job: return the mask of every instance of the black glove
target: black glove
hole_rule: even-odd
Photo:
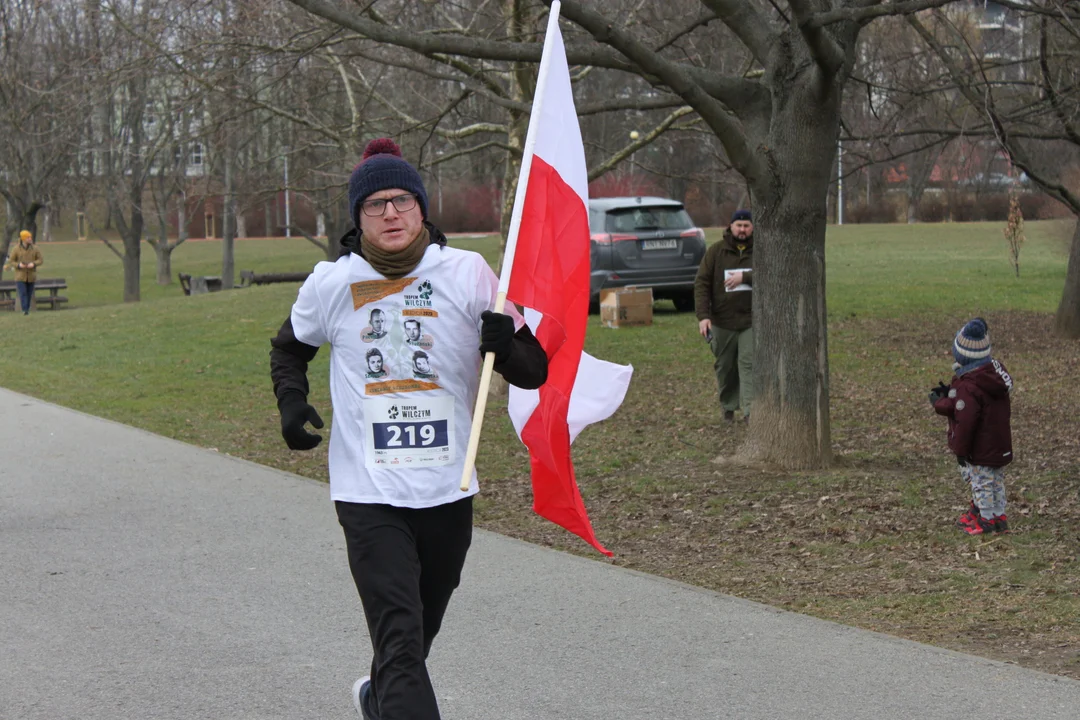
[[[956,456],[958,465],[963,467],[968,465],[968,459],[966,456],[958,455]]]
[[[481,343],[478,349],[482,355],[492,351],[495,355],[495,363],[500,364],[505,362],[510,358],[515,330],[514,319],[507,315],[485,310],[481,316],[482,323],[481,332]]]
[[[289,393],[278,403],[281,417],[282,436],[291,450],[310,450],[320,444],[323,439],[321,435],[310,433],[304,427],[309,421],[314,428],[319,429],[324,428],[324,422],[314,408],[309,404],[303,396],[297,393]]]
[[[938,386],[932,389],[929,394],[930,403],[933,405],[939,400],[949,395],[950,387],[939,381]]]

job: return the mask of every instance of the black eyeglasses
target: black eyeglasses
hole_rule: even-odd
[[[388,202],[392,202],[396,211],[401,212],[405,212],[414,208],[417,202],[417,196],[411,193],[407,193],[387,199],[369,199],[364,201],[361,205],[364,214],[371,217],[379,217],[385,214],[386,207]]]

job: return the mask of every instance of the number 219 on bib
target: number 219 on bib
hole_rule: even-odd
[[[443,448],[449,445],[447,420],[434,420],[427,422],[406,422],[374,423],[372,427],[374,449],[379,450],[411,449],[428,448]]]

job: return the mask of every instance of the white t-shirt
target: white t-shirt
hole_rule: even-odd
[[[446,504],[478,492],[475,470],[467,493],[459,489],[483,359],[478,350],[482,311],[493,309],[499,281],[480,254],[431,244],[418,266],[403,279],[387,279],[354,252],[333,263],[320,262],[301,288],[290,317],[297,340],[316,347],[329,343],[332,347],[330,366],[331,399],[334,411],[329,448],[330,487],[332,500],[422,508]],[[514,318],[516,329],[525,324],[511,302],[503,311]]]

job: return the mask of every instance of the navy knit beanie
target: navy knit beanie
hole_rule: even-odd
[[[413,166],[403,159],[400,147],[391,138],[380,138],[371,141],[365,149],[362,160],[353,170],[349,183],[349,200],[351,214],[355,227],[360,228],[360,203],[374,193],[386,189],[400,189],[413,193],[417,196],[423,218],[427,220],[428,210],[428,200],[425,188],[419,173]]]
[[[733,214],[731,220],[732,223],[739,221],[745,221],[752,222],[751,210],[746,209],[737,209]]]
[[[991,353],[991,345],[986,322],[981,318],[974,318],[963,326],[960,331],[956,334],[953,345],[953,353],[955,361],[961,366],[965,366],[982,361],[987,361]]]

